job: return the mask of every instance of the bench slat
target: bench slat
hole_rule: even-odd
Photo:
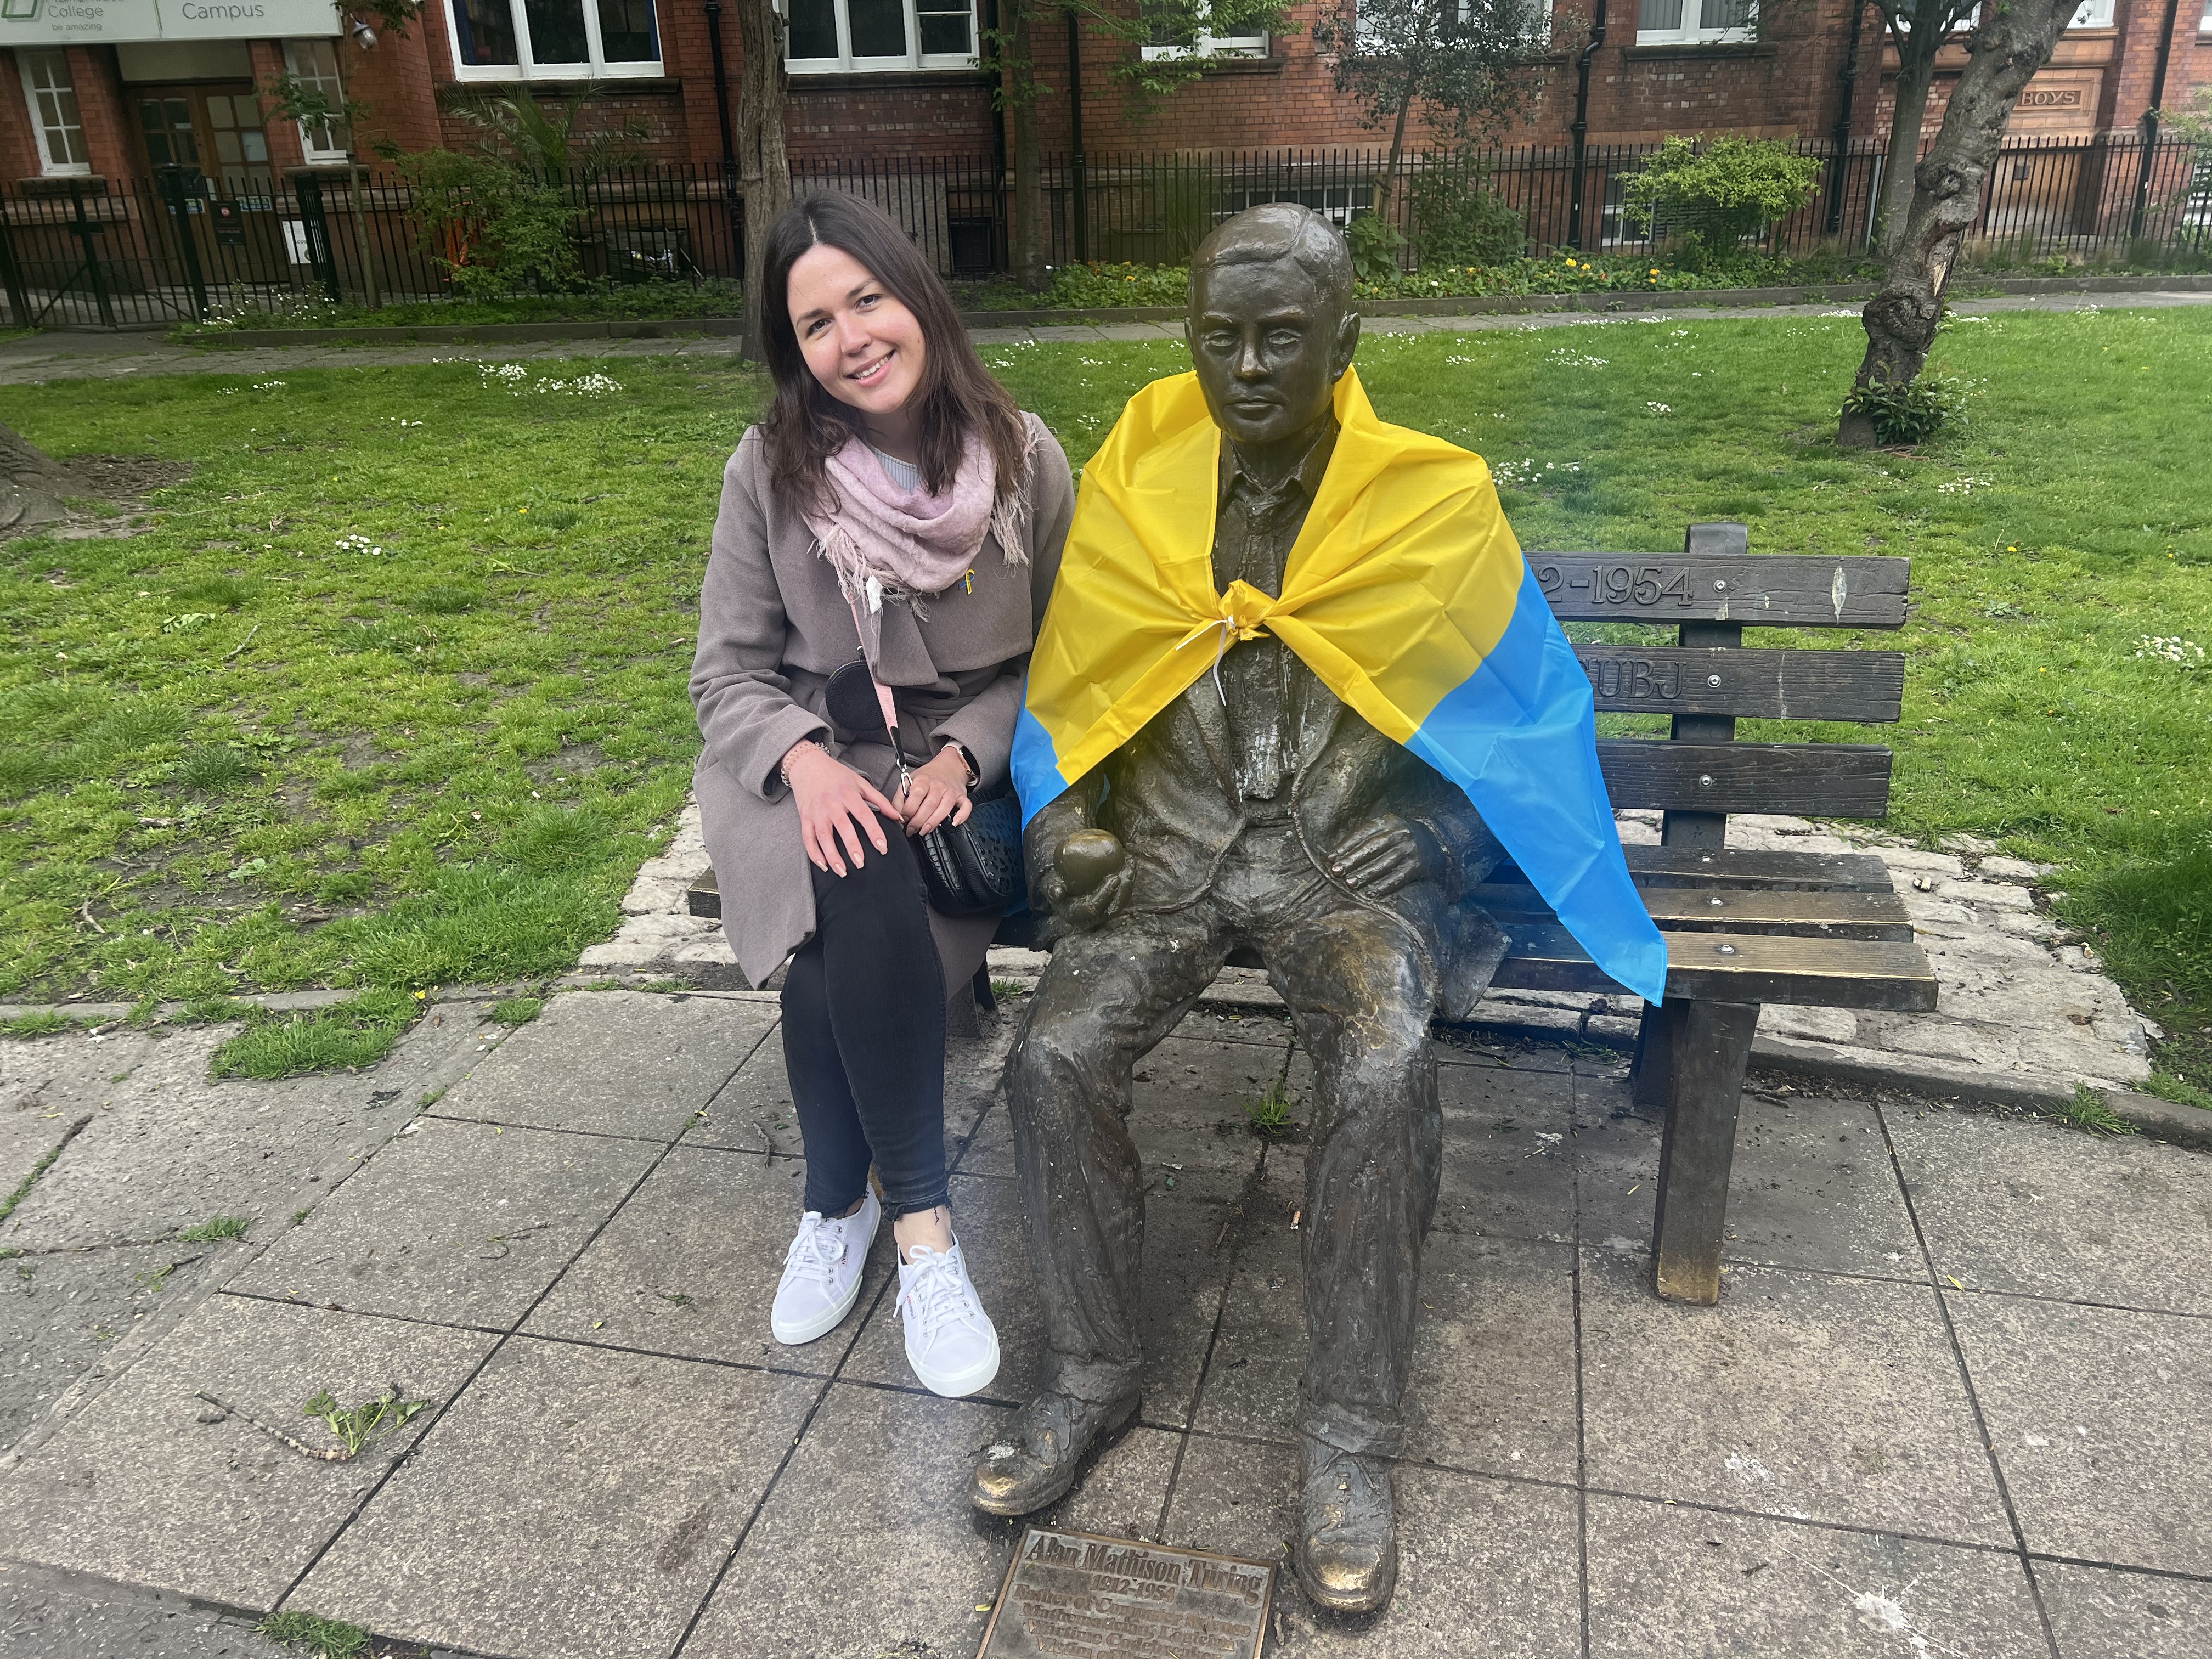
[[[1899,1012],[1932,1012],[1936,1006],[1937,982],[1924,952],[1911,940],[1867,940],[1767,935],[1662,932],[1669,952],[1666,998],[1844,1007]],[[1563,927],[1517,924],[1505,928],[1513,943],[1493,981],[1498,988],[1569,992],[1622,990],[1600,971]]]
[[[1912,927],[1901,899],[1893,892],[1655,887],[1642,891],[1648,911],[1662,930],[1791,933],[1805,936],[1882,939],[1910,939]],[[1533,887],[1518,884],[1489,884],[1475,888],[1467,897],[1500,923],[1557,925],[1556,915]]]
[[[1887,556],[1723,556],[1652,553],[1539,552],[1526,556],[1556,617],[1564,621],[1721,622],[1757,626],[1893,628],[1905,621],[1910,559]]]
[[[1796,744],[1734,743],[1717,745],[1677,740],[1600,739],[1597,747],[1601,768],[1614,806],[1684,810],[1700,812],[1750,812],[1802,816],[1879,817],[1886,815],[1892,767],[1891,751],[1885,746],[1832,744]]]
[[[1707,848],[1630,845],[1623,848],[1632,878],[1642,887],[1663,885],[1794,888],[1891,891],[1894,884],[1885,863],[1873,853],[1832,854]],[[1501,872],[1493,879],[1508,879]]]
[[[1598,711],[1890,723],[1899,720],[1905,662],[1903,653],[1800,649],[1696,649],[1579,644],[1575,649],[1591,682]]]

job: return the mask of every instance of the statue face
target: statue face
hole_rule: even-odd
[[[1243,447],[1259,447],[1294,437],[1319,421],[1330,406],[1334,386],[1350,362],[1358,319],[1340,317],[1326,301],[1316,284],[1293,259],[1286,258],[1204,267],[1194,283],[1190,342],[1195,368],[1211,416],[1230,439]]]

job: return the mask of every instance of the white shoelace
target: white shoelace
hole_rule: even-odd
[[[902,1311],[915,1321],[916,1339],[925,1344],[933,1340],[940,1323],[949,1322],[974,1323],[974,1316],[981,1312],[958,1259],[949,1253],[936,1252],[925,1246],[915,1246],[908,1264],[915,1274],[901,1299]]]
[[[804,1216],[799,1231],[786,1255],[786,1277],[811,1279],[826,1286],[833,1283],[836,1268],[844,1261],[848,1248],[842,1227],[833,1231],[818,1212],[809,1212]],[[828,1242],[835,1238],[834,1249]]]

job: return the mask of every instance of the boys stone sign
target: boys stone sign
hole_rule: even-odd
[[[1207,1553],[1031,1527],[1025,1534],[995,1607],[978,1659],[1257,1659],[1270,1615],[1275,1568],[1267,1564]]]

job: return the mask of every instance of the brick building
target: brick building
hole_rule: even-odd
[[[353,137],[343,130],[264,120],[254,89],[283,70],[372,106],[362,136],[416,149],[451,141],[437,101],[443,88],[526,82],[550,95],[597,82],[608,115],[641,123],[654,155],[712,165],[722,157],[717,96],[734,97],[739,51],[734,19],[710,0],[429,0],[418,24],[364,52],[348,43],[349,12],[317,0],[3,0],[0,38],[15,73],[0,100],[0,179],[133,179],[176,161],[215,175],[246,175],[343,160]],[[1756,21],[1746,0],[1613,0],[1616,15],[1591,64],[1589,131],[1595,143],[1647,142],[1676,131],[1828,137],[1842,107],[1856,0],[1770,0]],[[789,141],[796,161],[1001,155],[1005,139],[988,79],[972,66],[977,25],[992,26],[995,0],[793,0]],[[1041,31],[1039,74],[1052,91],[1039,107],[1048,150],[1091,152],[1379,143],[1334,86],[1310,33],[1204,43],[1212,54],[1200,79],[1146,112],[1132,106],[1114,72],[1138,47],[1087,33],[1076,54],[1058,22]],[[2170,40],[2166,0],[2087,0],[2051,64],[2034,79],[2014,118],[2015,131],[2082,135],[2131,129],[2145,109],[2162,48],[2168,106],[2212,79],[2212,0],[2176,0]],[[1512,143],[1563,143],[1571,120],[1584,25],[1562,19],[1526,118],[1504,137]],[[1849,127],[1861,137],[1885,129],[1895,58],[1870,7],[1860,15]],[[1932,123],[1966,55],[1952,48],[1938,78]],[[720,27],[726,70],[718,92],[708,29]]]

